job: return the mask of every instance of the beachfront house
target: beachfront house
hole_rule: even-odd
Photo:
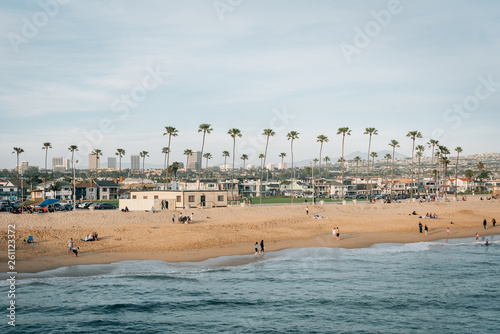
[[[12,179],[7,180],[0,180],[0,200],[15,200],[22,197],[24,199],[26,199],[28,195],[29,186],[24,180]]]
[[[98,180],[95,182],[97,186],[97,194],[98,200],[102,201],[103,200],[115,200],[119,198],[118,193],[118,191],[120,187],[117,181]]]
[[[161,203],[164,199],[168,204],[168,209],[208,208],[221,207],[227,207],[228,203],[228,192],[224,190],[185,190],[168,190],[164,191],[134,191],[130,193],[130,199],[119,199],[119,208],[124,210],[126,206],[131,211],[139,211],[150,210],[153,208],[156,210],[161,210]]]

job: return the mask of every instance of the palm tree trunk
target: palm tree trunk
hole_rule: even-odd
[[[201,175],[201,168],[202,163],[200,162],[199,166],[198,177],[198,189],[199,191],[200,187],[201,179],[200,181]],[[204,131],[203,135],[202,148],[201,153],[201,157],[203,157],[204,144],[205,140],[205,134],[206,132]]]
[[[341,173],[342,191],[342,202],[344,199],[344,149],[345,133],[343,134],[342,143],[342,152],[341,169]],[[321,160],[320,163],[321,165]]]
[[[293,149],[293,138],[291,141],[291,168],[292,166],[291,175],[292,179],[291,186],[291,202],[293,205],[294,199],[293,186],[295,173],[294,172],[294,166]]]
[[[263,167],[261,170],[260,187],[260,204],[262,204],[262,189],[263,171]],[[264,158],[263,166],[265,166],[267,156],[267,152],[269,139],[269,135],[268,134],[267,138],[265,151]]]
[[[167,159],[166,166],[169,166],[169,156],[170,152],[171,136],[171,132],[169,135],[168,150],[166,157],[167,155]],[[168,183],[170,182],[167,182],[167,186],[168,188]]]
[[[234,200],[234,175],[235,157],[235,136],[233,139],[233,160],[232,177],[232,187],[231,191],[232,195],[232,199]]]
[[[367,161],[367,176],[369,180],[370,194],[371,196],[372,194],[371,185],[372,181],[370,171],[370,157],[371,145],[372,133],[370,133],[369,138],[369,145]]]
[[[395,151],[395,147],[393,147],[392,165],[391,178],[391,191],[390,196],[391,194],[391,201],[392,199],[393,194],[394,180],[394,167]]]
[[[412,177],[411,182],[412,186],[410,190],[410,198],[413,199],[413,195],[414,175],[414,153],[415,143],[415,139],[413,139],[412,154]]]

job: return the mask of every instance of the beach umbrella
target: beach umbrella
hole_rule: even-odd
[[[61,200],[55,199],[47,199],[45,200],[39,204],[39,207],[44,207],[58,202]]]

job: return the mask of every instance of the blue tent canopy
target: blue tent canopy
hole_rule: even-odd
[[[44,207],[58,202],[61,200],[55,199],[47,199],[45,200],[39,204],[39,207]]]

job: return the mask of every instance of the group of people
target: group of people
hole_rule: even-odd
[[[419,223],[419,232],[421,233],[425,233],[425,236],[427,236],[429,230],[427,225],[424,226],[420,221]],[[449,235],[449,227],[447,230],[447,231]]]
[[[483,228],[486,229],[487,227],[487,221],[485,218],[483,221]],[[493,218],[491,222],[492,222],[492,226],[495,227],[496,225],[496,220]]]
[[[263,256],[264,254],[264,242],[265,241],[261,240],[260,245],[260,251],[259,248],[259,244],[257,241],[255,244],[255,257],[256,257],[262,253]]]
[[[71,237],[69,241],[68,239],[67,247],[68,245],[68,255],[71,255],[72,252],[74,255],[74,257],[78,257],[78,253],[79,247],[74,247],[73,239]]]
[[[194,213],[190,213],[192,214],[189,216],[183,216],[181,212],[179,215],[178,221],[181,223],[187,224],[195,222],[194,221]],[[173,213],[172,218],[172,223],[176,222],[175,221],[175,213]]]
[[[97,232],[93,232],[87,236],[83,239],[80,240],[84,241],[99,241]]]
[[[420,218],[425,219],[437,219],[438,217],[439,216],[435,213],[427,213],[423,216],[420,216]]]
[[[127,206],[123,209],[120,210],[123,212],[129,212],[128,206]]]
[[[334,227],[332,230],[332,238],[337,238],[335,239],[340,240],[340,232],[339,227]]]
[[[167,200],[162,200],[161,203],[161,210],[167,209],[168,211],[169,205],[169,204]]]

